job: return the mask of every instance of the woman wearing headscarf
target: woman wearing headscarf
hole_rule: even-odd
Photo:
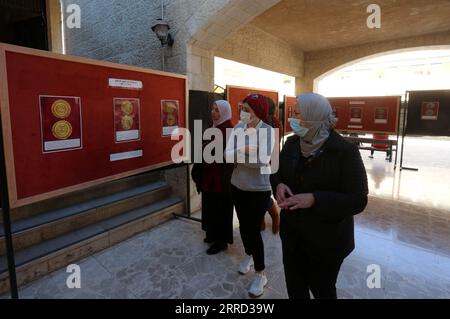
[[[227,249],[228,245],[233,243],[233,205],[231,195],[231,186],[230,182],[232,173],[234,168],[233,164],[216,162],[208,163],[204,162],[193,166],[192,176],[198,191],[202,193],[202,228],[206,233],[205,242],[212,244],[206,252],[210,255],[216,254]],[[222,100],[218,100],[213,104],[211,116],[214,128],[220,130],[223,140],[223,149],[226,145],[227,130],[232,128],[231,120],[232,116],[230,104],[226,101]],[[215,141],[214,140],[203,143],[203,148]]]
[[[354,249],[354,225],[353,216],[363,211],[367,204],[368,189],[366,172],[358,148],[347,141],[334,131],[335,121],[329,101],[321,95],[311,93],[298,96],[295,108],[295,118],[289,120],[295,134],[286,141],[280,156],[280,166],[278,172],[271,176],[272,186],[281,209],[280,236],[282,241],[283,259],[288,294],[291,299],[310,299],[310,290],[316,299],[337,299],[335,284],[343,261]]]
[[[274,144],[274,137],[273,128],[262,121],[268,117],[268,104],[265,96],[257,94],[251,94],[244,99],[239,124],[235,127],[229,140],[225,154],[227,161],[236,163],[231,180],[233,201],[239,222],[239,228],[246,255],[239,266],[238,272],[243,275],[248,273],[254,264],[255,276],[248,291],[251,296],[258,297],[264,293],[264,288],[268,281],[265,273],[264,246],[261,234],[261,222],[269,205],[271,197],[270,172],[270,159]]]

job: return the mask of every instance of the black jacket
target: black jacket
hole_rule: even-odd
[[[283,183],[290,187],[294,194],[305,193],[313,193],[316,201],[313,207],[285,213],[289,218],[289,223],[294,223],[301,240],[301,248],[312,255],[345,258],[354,248],[354,225],[353,216],[363,211],[367,204],[368,186],[365,168],[358,149],[355,145],[348,142],[333,130],[329,137],[315,157],[306,159],[302,156],[299,136],[288,137],[280,155],[280,166],[278,172],[270,177],[275,195],[277,184]]]

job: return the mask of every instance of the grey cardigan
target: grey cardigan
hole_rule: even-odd
[[[232,175],[231,184],[239,189],[244,191],[259,192],[271,191],[270,176],[270,157],[272,153],[274,144],[274,135],[273,128],[261,120],[253,131],[257,137],[253,139],[257,144],[255,146],[250,138],[245,139],[245,144],[242,143],[242,136],[247,130],[247,126],[241,122],[236,125],[228,141],[225,153],[226,161],[235,163],[235,168]],[[252,162],[248,154],[244,154],[241,150],[244,146],[252,146],[260,150],[263,142],[266,142],[267,147],[263,157],[254,155]],[[241,143],[239,143],[239,136],[241,136]],[[267,139],[263,138],[267,135]]]

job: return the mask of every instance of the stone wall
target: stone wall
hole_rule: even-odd
[[[303,74],[303,63],[304,55],[302,51],[291,46],[287,43],[271,35],[252,25],[247,25],[230,35],[218,49],[214,50],[214,54],[217,56],[242,63],[247,64],[300,78]]]

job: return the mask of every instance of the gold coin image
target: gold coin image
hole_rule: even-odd
[[[169,114],[167,117],[167,124],[170,126],[172,126],[176,124],[176,119],[174,115],[173,114]]]
[[[70,116],[71,111],[71,107],[69,103],[67,101],[63,100],[57,100],[52,104],[51,111],[54,116],[61,119],[64,119]]]
[[[55,123],[52,128],[52,132],[54,137],[61,140],[64,140],[68,138],[72,135],[72,126],[68,121],[62,120]]]
[[[166,102],[165,109],[166,112],[171,113],[175,112],[177,108],[175,103],[171,102]]]
[[[122,129],[125,130],[130,130],[132,127],[134,122],[132,117],[128,115],[126,115],[122,117],[121,121]]]
[[[122,112],[126,115],[131,115],[133,112],[133,106],[131,102],[127,100],[123,102],[122,101],[121,108]]]

